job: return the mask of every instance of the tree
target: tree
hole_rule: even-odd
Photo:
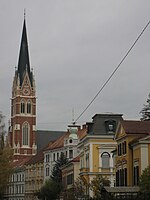
[[[87,192],[87,188],[88,184],[85,178],[84,177],[80,177],[78,178],[77,178],[74,184],[74,192],[76,199],[82,198],[83,197],[84,199],[84,195],[85,196]]]
[[[47,180],[43,186],[44,187],[41,187],[40,191],[35,194],[35,196],[39,196],[37,197],[43,200],[56,200],[59,196],[62,189],[62,178],[61,167],[66,164],[67,164],[68,160],[64,155],[63,152],[60,157],[56,162],[52,171],[52,174],[49,180]]]
[[[144,106],[140,113],[142,115],[141,120],[143,121],[150,120],[150,94],[149,92],[148,98],[146,102],[148,103],[144,104]]]
[[[102,192],[104,188],[104,186],[110,186],[110,181],[102,176],[103,175],[97,175],[91,182],[90,187],[93,192],[94,198],[97,199],[102,199]]]
[[[9,177],[12,171],[11,163],[12,159],[12,149],[11,149],[8,147],[4,146],[3,140],[3,136],[1,136],[0,147],[0,195],[1,197],[7,185]]]
[[[75,200],[85,198],[87,190],[86,192],[86,190],[88,186],[88,184],[86,180],[84,180],[86,179],[82,177],[78,177],[74,183],[72,187],[72,188],[66,190],[68,191],[65,191],[64,199],[67,200]]]
[[[51,179],[60,185],[61,188],[62,185],[62,176],[61,167],[69,162],[68,161],[68,160],[66,156],[62,153],[61,154],[61,155],[57,161],[56,162],[52,171]]]
[[[142,174],[139,180],[139,183],[140,191],[144,193],[148,193],[149,192],[150,194],[150,166],[148,166],[148,167],[144,169]]]
[[[50,179],[48,180],[47,180],[43,186],[41,188],[39,192],[35,194],[36,197],[37,195],[39,199],[46,200],[50,200],[48,199],[52,200],[56,200],[59,194],[59,189],[57,183],[55,182],[51,179]]]

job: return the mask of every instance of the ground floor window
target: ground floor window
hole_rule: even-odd
[[[133,179],[134,181],[134,185],[137,186],[139,182],[139,166],[135,166],[134,169],[134,175]]]
[[[125,168],[117,170],[116,175],[116,186],[127,186],[127,168]]]

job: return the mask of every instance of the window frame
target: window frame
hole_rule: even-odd
[[[107,152],[103,152],[101,155],[102,168],[105,169],[109,169],[110,167],[110,154]]]
[[[30,139],[30,127],[28,122],[24,122],[22,126],[22,146],[24,146],[28,147],[30,142],[29,143]]]

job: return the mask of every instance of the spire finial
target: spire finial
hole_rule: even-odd
[[[72,124],[75,125],[74,116],[74,107],[72,110]]]
[[[24,21],[26,17],[26,9],[24,9]]]

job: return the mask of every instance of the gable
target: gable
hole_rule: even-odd
[[[25,73],[22,85],[22,89],[26,88],[31,89],[31,85],[29,77],[27,71],[25,72],[27,73]]]
[[[120,122],[119,122],[116,132],[115,136],[115,140],[119,140],[121,138],[125,137],[126,135],[124,128]]]

